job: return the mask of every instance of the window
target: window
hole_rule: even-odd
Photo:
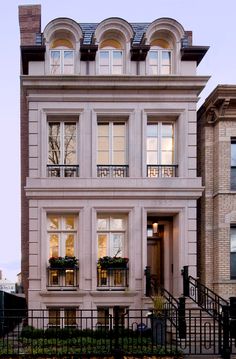
[[[59,308],[55,307],[50,307],[52,308],[48,308],[48,326],[51,327],[75,327],[77,326],[76,319],[77,321],[76,312],[76,308],[72,307]]]
[[[230,247],[230,278],[232,279],[236,279],[236,226],[232,226],[231,229]]]
[[[99,74],[103,75],[107,75],[111,74],[118,75],[123,73],[123,52],[121,44],[116,40],[106,40],[104,41],[103,41],[100,47],[99,54]]]
[[[68,40],[63,39],[59,39],[54,41],[51,48],[50,53],[50,73],[53,75],[60,75],[62,74],[69,75],[74,73],[74,52],[72,43]]]
[[[114,318],[116,314],[118,319],[118,324],[121,328],[122,327],[125,325],[125,315],[128,308],[127,307],[117,306],[116,313],[114,307],[104,307],[100,306],[102,307],[97,307],[97,316],[98,314],[97,321],[97,327],[100,328],[104,328],[109,329],[112,322],[114,323]],[[113,322],[112,320],[113,318]]]
[[[167,48],[169,48],[170,47],[167,41],[159,39],[152,42],[151,47],[149,51],[148,58],[149,74],[152,75],[169,75],[171,72],[171,50]]]
[[[60,121],[49,121],[48,124],[48,175],[51,177],[74,177],[78,176],[77,153],[77,122],[75,121],[68,122]]]
[[[99,215],[97,219],[97,228],[98,250],[98,258],[106,256],[115,256],[124,257],[125,253],[126,224],[126,217],[123,215],[115,215],[111,216],[105,215]]]
[[[126,123],[117,121],[110,121],[108,122],[98,122],[98,136],[97,140],[98,144],[97,154],[98,172],[98,177],[128,177],[127,158],[127,154]]]
[[[231,188],[232,190],[236,190],[236,139],[232,139],[231,142]]]
[[[146,149],[147,151],[147,173],[148,177],[172,177],[176,175],[175,171],[174,158],[174,124],[170,122],[150,121],[147,125]]]
[[[50,214],[47,218],[48,225],[49,251],[49,257],[68,256],[75,256],[76,240],[77,235],[76,220],[76,215],[60,215]]]

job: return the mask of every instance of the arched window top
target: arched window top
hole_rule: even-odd
[[[163,39],[156,39],[154,40],[150,43],[151,47],[154,47],[158,49],[158,48],[163,49],[171,49],[171,47],[168,41],[167,41]]]
[[[95,36],[97,43],[102,43],[101,42],[109,37],[109,38],[113,38],[117,39],[117,37],[120,42],[129,42],[133,38],[134,34],[132,27],[128,22],[121,18],[109,18],[104,20],[97,26],[94,36],[95,34]]]
[[[147,43],[151,44],[154,40],[158,39],[162,39],[165,40],[174,47],[174,44],[181,41],[181,40],[184,36],[185,32],[184,29],[180,23],[173,19],[169,18],[161,18],[152,22],[148,27],[146,31],[146,33]]]
[[[68,48],[69,49],[73,49],[73,45],[71,41],[67,39],[57,39],[53,41],[50,47],[52,49],[59,48],[64,49]]]
[[[122,48],[123,48],[121,44],[118,40],[114,39],[107,39],[102,41],[99,47],[101,49],[107,48],[108,49],[118,49],[122,50]]]
[[[80,40],[83,36],[82,30],[79,24],[74,21],[74,20],[66,18],[57,18],[48,23],[44,30],[44,33],[43,33],[46,44],[52,44],[54,41],[63,39],[70,41],[73,45],[75,48],[75,44],[80,42]]]

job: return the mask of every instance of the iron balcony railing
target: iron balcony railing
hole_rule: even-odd
[[[48,290],[76,290],[79,286],[79,268],[75,266],[76,267],[70,268],[53,268],[49,267],[47,268],[48,278],[47,286]]]
[[[155,178],[172,177],[177,177],[177,171],[178,165],[149,165],[151,164],[147,165],[147,177],[151,178]]]
[[[79,165],[61,165],[57,164],[53,165],[49,164],[51,165],[47,165],[47,173],[48,177],[79,177]]]
[[[128,170],[129,166],[127,165],[97,165],[97,177],[104,178],[121,178],[128,177]]]
[[[128,275],[129,271],[128,268],[105,268],[107,269],[98,268],[97,271],[97,288],[100,290],[125,290],[128,286]]]

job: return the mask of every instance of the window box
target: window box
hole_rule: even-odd
[[[75,257],[66,256],[64,257],[50,257],[49,260],[50,268],[73,268],[76,266],[78,266],[78,259]]]
[[[129,259],[125,257],[115,257],[105,256],[98,259],[98,268],[104,269],[115,268],[127,268],[128,263]]]

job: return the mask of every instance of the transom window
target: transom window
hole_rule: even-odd
[[[50,53],[50,73],[53,75],[59,75],[63,74],[67,75],[74,74],[74,51],[72,43],[68,40],[64,39],[59,39],[54,41],[51,48]]]
[[[97,222],[97,229],[98,251],[98,258],[106,256],[116,256],[123,257],[125,253],[126,226],[127,219],[126,221],[126,216],[122,215],[115,215],[111,216],[105,215],[98,215]]]
[[[120,43],[116,40],[106,40],[104,41],[103,41],[100,47],[99,54],[99,73],[102,75],[107,75],[111,74],[118,75],[123,73],[123,51]]]
[[[236,226],[232,226],[231,229],[230,247],[230,278],[232,279],[236,279]]]
[[[49,245],[49,257],[68,256],[75,256],[76,249],[77,229],[77,218],[75,215],[71,214],[66,215],[48,214],[47,219],[47,226]]]
[[[149,74],[152,75],[169,75],[171,72],[171,50],[169,49],[169,45],[167,41],[163,40],[156,40],[152,42],[151,47],[148,54]]]
[[[49,176],[56,177],[73,177],[78,176],[77,153],[77,121],[49,121],[48,124],[48,172]]]

